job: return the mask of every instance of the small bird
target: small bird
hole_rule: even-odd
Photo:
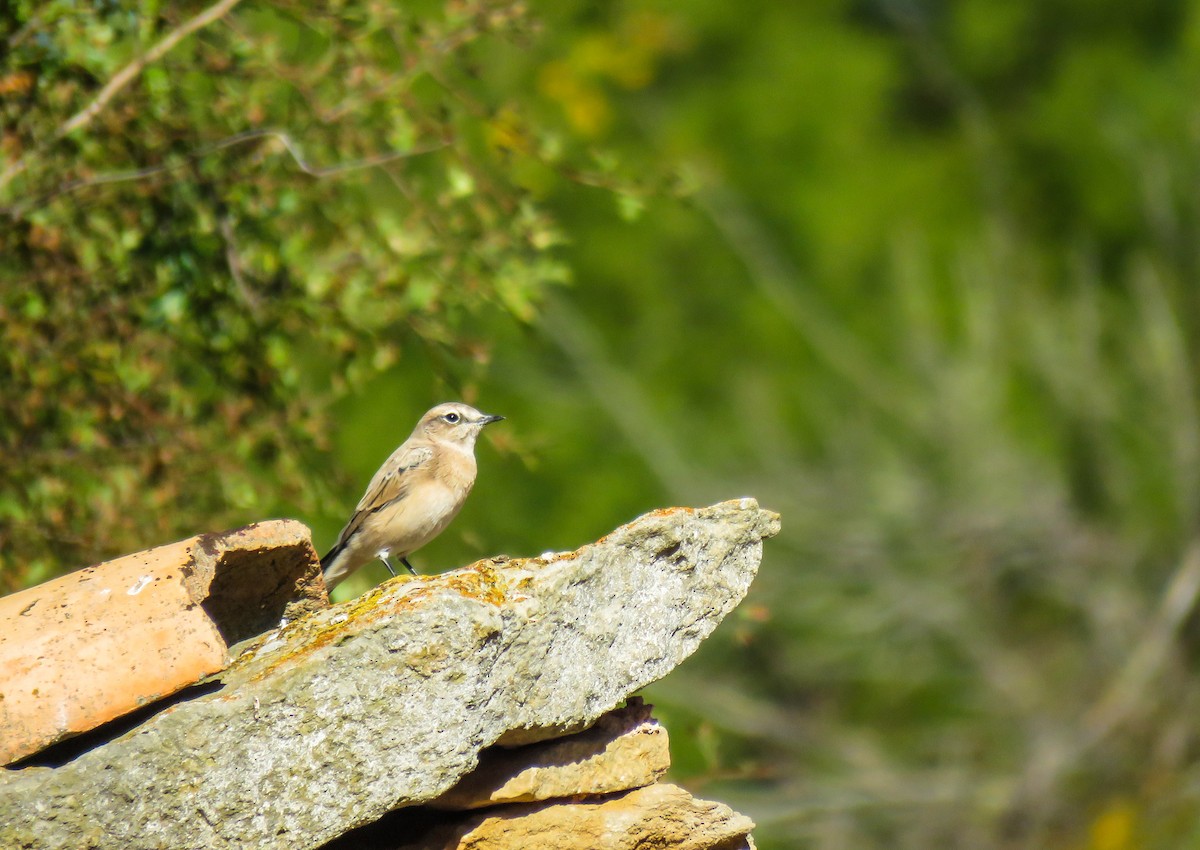
[[[407,440],[398,447],[377,471],[333,548],[321,561],[325,583],[330,590],[358,568],[378,557],[395,577],[390,558],[398,558],[411,574],[417,574],[406,557],[436,537],[456,516],[476,481],[477,467],[473,449],[482,427],[505,417],[485,414],[463,403],[443,403],[425,413]]]

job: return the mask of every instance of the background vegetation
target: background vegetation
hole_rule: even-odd
[[[457,396],[509,417],[480,448],[481,481],[459,521],[416,559],[427,570],[485,555],[571,548],[652,507],[753,494],[785,518],[749,601],[698,656],[649,692],[672,731],[677,778],[754,816],[762,848],[1176,848],[1200,841],[1197,459],[1200,6],[1193,2],[826,0],[812,3],[354,2],[99,3],[14,2],[3,10],[0,79],[0,580],[9,590],[124,551],[276,514],[303,517],[327,546],[371,473],[429,404]]]

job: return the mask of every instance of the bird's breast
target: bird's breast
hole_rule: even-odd
[[[410,489],[404,498],[382,509],[379,518],[380,540],[377,548],[386,548],[398,555],[406,554],[419,548],[439,534],[457,515],[474,484],[476,467],[473,456],[462,457],[458,452],[442,452],[430,469],[428,475]]]

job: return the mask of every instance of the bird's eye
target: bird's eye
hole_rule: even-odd
[[[454,412],[446,413],[443,418],[449,423],[453,424],[458,422],[460,419],[460,415]]]

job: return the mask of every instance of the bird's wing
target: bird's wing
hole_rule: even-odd
[[[406,496],[413,481],[412,471],[428,464],[434,455],[433,449],[427,445],[405,445],[398,448],[376,473],[370,482],[352,517],[338,538],[338,546],[350,538],[364,519],[371,513],[389,503]]]

